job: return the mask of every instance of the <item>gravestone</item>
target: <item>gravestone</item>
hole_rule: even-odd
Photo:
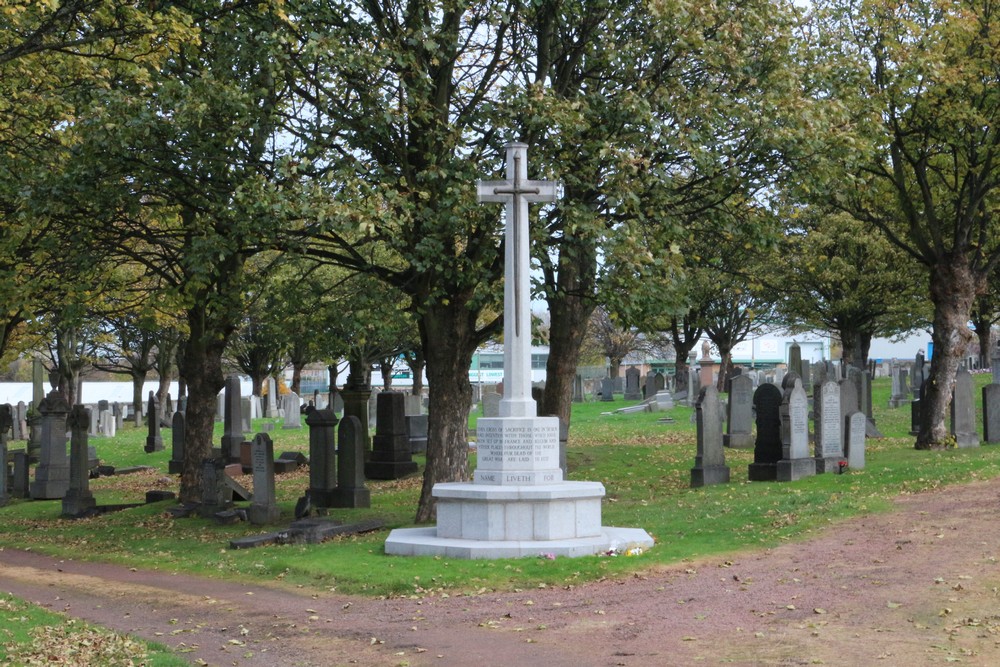
[[[788,365],[787,371],[795,372],[799,377],[802,377],[802,365],[801,346],[796,342],[794,340],[789,348]]]
[[[186,432],[185,413],[179,411],[174,414],[172,419],[171,432],[171,458],[168,464],[168,474],[181,474],[183,470]]]
[[[700,373],[695,368],[690,368],[689,371],[688,385],[689,389],[688,398],[688,403],[691,404],[695,401],[700,394],[700,391],[702,386]]]
[[[911,386],[913,398],[915,401],[918,397],[925,378],[925,357],[923,351],[918,351],[915,358],[913,370],[913,376],[911,380]],[[1000,368],[997,368],[997,364],[993,365],[994,382],[996,382],[997,373],[1000,373]]]
[[[423,414],[422,396],[406,393],[404,396],[404,407],[406,416],[417,416]]]
[[[815,452],[817,473],[834,472],[839,470],[839,463],[843,458],[843,428],[840,409],[840,389],[836,382],[828,381],[817,389],[818,396],[814,400],[815,422]]]
[[[240,392],[240,382],[237,376],[231,375],[225,379],[223,400],[224,434],[221,441],[222,458],[227,461],[238,456],[243,439],[243,410]]]
[[[891,395],[889,401],[889,407],[894,409],[899,407],[910,400],[906,383],[905,372],[899,364],[893,363],[891,367]]]
[[[199,514],[204,517],[211,517],[217,513],[230,509],[233,504],[232,500],[233,490],[228,481],[228,476],[225,471],[227,463],[224,459],[205,459],[202,464],[201,473],[201,482],[202,486],[201,503],[198,509]]]
[[[66,448],[67,418],[70,408],[64,396],[57,390],[53,390],[39,405],[38,410],[41,416],[39,463],[35,472],[35,479],[30,485],[29,492],[32,499],[61,499],[66,493],[69,487],[69,464]]]
[[[283,428],[288,429],[297,429],[301,428],[301,419],[300,398],[294,393],[290,392],[282,397],[283,401],[284,417]]]
[[[10,422],[10,441],[23,439],[20,420],[18,418],[17,407],[9,406],[11,419]]]
[[[803,359],[801,362],[801,367],[800,378],[804,389],[808,395],[813,394],[813,383],[811,377],[811,363],[807,360]]]
[[[782,392],[777,386],[770,384],[763,384],[754,392],[753,401],[756,417],[757,432],[754,450],[754,461],[748,467],[748,477],[750,481],[775,481],[777,477],[777,463],[782,457],[780,406],[782,401]]]
[[[329,409],[315,410],[305,417],[306,424],[309,429],[309,486],[308,491],[312,505],[316,507],[333,507],[337,482],[337,466],[335,437],[338,420],[334,412]]]
[[[261,398],[262,397],[252,394],[248,398],[250,405],[250,420],[259,419],[263,417],[263,412]]]
[[[272,419],[277,417],[278,404],[277,401],[278,392],[277,385],[273,377],[267,377],[266,384],[265,412],[264,416]]]
[[[0,406],[0,508],[8,503],[11,495],[8,486],[8,466],[7,462],[8,454],[8,430],[13,428],[14,418],[13,411],[8,403]]]
[[[482,405],[483,409],[483,416],[487,418],[494,418],[499,416],[499,409],[501,396],[495,392],[491,391],[486,391],[483,395]]]
[[[691,470],[691,487],[699,487],[730,482],[730,469],[725,464],[721,423],[722,424],[721,406],[715,385],[709,385],[701,390],[696,405],[696,416],[697,452],[694,466]]]
[[[225,389],[217,395],[217,401],[215,417],[215,421],[224,421],[225,415]]]
[[[249,522],[256,525],[262,525],[276,522],[280,517],[280,510],[276,504],[275,489],[274,448],[270,436],[265,433],[261,433],[256,435],[251,443],[251,453],[253,484],[253,494],[248,513]]]
[[[144,448],[145,453],[159,452],[163,450],[163,442],[160,433],[160,421],[158,417],[158,405],[153,391],[149,392],[147,407],[147,416],[148,432]]]
[[[640,378],[641,374],[638,368],[634,366],[629,366],[626,370],[625,375],[624,400],[640,400],[643,398],[640,385]]]
[[[341,421],[338,431],[338,462],[337,485],[332,495],[332,506],[344,508],[370,508],[370,492],[365,485],[364,462],[365,447],[361,422],[354,416],[347,416]]]
[[[30,497],[29,490],[30,485],[29,466],[29,457],[27,452],[23,450],[13,452],[13,474],[10,494],[16,498],[26,498]]]
[[[910,435],[917,436],[920,430],[922,401],[924,397],[927,385],[926,383],[922,384],[919,392],[916,398],[911,403],[911,422]]]
[[[367,404],[368,426],[369,430],[376,428],[377,424],[377,397],[382,392],[377,388],[373,388],[369,395]]]
[[[752,378],[748,375],[741,375],[731,378],[727,407],[727,430],[723,442],[726,447],[737,448],[748,448],[753,446],[752,430],[753,408],[752,399],[753,395]]]
[[[74,405],[70,411],[67,424],[71,430],[70,453],[70,476],[68,489],[62,500],[62,516],[69,517],[81,517],[96,507],[96,501],[89,488],[88,441],[88,430],[91,420],[91,411],[82,405]]]
[[[782,440],[782,457],[777,463],[776,480],[781,481],[794,481],[816,474],[816,461],[810,456],[809,447],[808,414],[808,398],[800,380],[796,378],[792,388],[784,392],[780,413],[782,424],[781,434]]]
[[[1000,384],[992,383],[982,387],[982,399],[984,430],[984,434],[983,438],[984,442],[991,444],[1000,442]]]
[[[411,453],[426,453],[428,434],[428,415],[410,415],[406,417],[406,429]]]
[[[845,423],[846,416],[852,412],[860,411],[857,393],[854,383],[845,379],[837,381],[840,392],[840,415],[841,423]],[[846,447],[846,431],[844,431],[845,442]]]
[[[572,402],[579,403],[584,402],[584,394],[583,377],[577,373],[574,377]]]
[[[654,379],[656,387],[657,392],[666,390],[668,389],[666,380],[666,376],[662,372],[658,371],[654,375]]]
[[[373,449],[369,460],[364,465],[365,476],[370,479],[399,479],[417,471],[417,464],[412,459],[406,425],[403,395],[396,392],[383,392],[378,395],[376,432],[373,441]]]
[[[20,440],[28,440],[29,434],[27,412],[27,406],[24,401],[19,401],[16,410],[15,418],[19,423],[19,427],[21,435]]]
[[[240,397],[240,431],[241,429],[240,441],[231,453],[233,459],[237,458],[240,445],[244,442],[246,437],[252,432],[252,422],[253,416],[252,401],[250,397]]]
[[[865,465],[866,416],[859,411],[848,413],[845,419],[846,447],[845,453],[849,469],[863,469]]]
[[[645,377],[643,388],[643,398],[648,401],[654,397],[657,391],[654,374],[648,373]]]
[[[345,406],[343,397],[339,391],[332,394],[332,409],[335,414],[342,415],[344,414]]]
[[[973,383],[971,374],[966,370],[960,370],[956,372],[954,390],[951,405],[951,433],[955,436],[957,448],[978,447],[980,442],[976,427],[975,408],[973,396]]]
[[[601,401],[609,402],[614,400],[614,382],[610,377],[606,377],[601,380]]]
[[[785,374],[786,374],[786,369],[780,367],[775,369],[774,376],[774,384],[779,387],[782,386]]]

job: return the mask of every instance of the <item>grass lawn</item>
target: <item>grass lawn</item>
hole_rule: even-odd
[[[450,595],[545,586],[564,586],[651,569],[709,555],[721,555],[805,537],[835,521],[889,508],[893,497],[946,485],[1000,476],[1000,447],[924,452],[913,450],[909,408],[888,410],[889,379],[879,379],[874,386],[875,419],[886,438],[867,442],[867,468],[842,475],[823,475],[791,483],[747,482],[747,464],[753,459],[751,450],[726,450],[732,481],[729,485],[690,489],[689,472],[695,457],[695,431],[690,408],[678,406],[668,413],[674,423],[658,423],[665,413],[601,414],[625,402],[575,404],[568,451],[569,479],[601,481],[608,491],[603,507],[603,525],[645,528],[656,540],[656,547],[636,557],[530,558],[490,561],[466,561],[426,557],[386,557],[382,548],[388,530],[336,539],[320,545],[289,545],[237,551],[228,548],[229,539],[267,531],[247,524],[221,526],[204,519],[172,519],[164,512],[171,503],[159,503],[79,521],[60,519],[61,501],[15,501],[0,510],[0,547],[28,548],[62,557],[111,561],[135,567],[279,582],[314,589],[378,596],[445,593]],[[99,504],[141,502],[147,488],[177,488],[177,477],[166,475],[170,435],[165,429],[166,452],[144,453],[145,430],[126,427],[115,439],[92,438],[102,462],[118,466],[151,465],[155,471],[95,480],[90,484]],[[361,510],[331,510],[331,516],[347,522],[380,517],[391,528],[411,525],[422,479],[416,475],[396,482],[371,481],[372,508]],[[278,476],[277,489],[283,524],[291,521],[295,501],[309,483],[305,470]],[[282,429],[279,422],[272,434],[276,453],[293,449],[308,452],[308,430]],[[976,376],[977,391],[990,377]],[[470,455],[470,471],[475,467],[475,454]]]

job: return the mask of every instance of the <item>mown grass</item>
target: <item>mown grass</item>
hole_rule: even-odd
[[[65,557],[106,560],[138,567],[271,582],[364,595],[460,594],[554,585],[566,586],[669,565],[688,559],[724,555],[748,548],[772,546],[784,540],[801,539],[834,522],[889,508],[894,497],[946,485],[1000,476],[1000,447],[925,452],[914,450],[908,408],[888,410],[889,380],[877,380],[874,391],[875,418],[886,438],[867,442],[867,468],[842,475],[823,475],[791,483],[747,482],[750,450],[726,450],[732,481],[727,485],[691,490],[689,481],[695,453],[695,432],[690,408],[678,406],[668,413],[674,423],[659,423],[662,413],[603,414],[625,402],[576,404],[568,453],[569,479],[599,481],[608,489],[603,510],[603,524],[645,528],[656,540],[656,546],[637,557],[594,557],[550,560],[543,557],[490,561],[387,557],[382,548],[388,529],[411,525],[421,484],[419,475],[395,482],[369,481],[372,495],[371,509],[330,511],[332,517],[347,522],[376,517],[386,522],[386,530],[336,539],[320,545],[291,545],[239,551],[228,549],[229,539],[265,531],[246,524],[222,527],[204,519],[171,519],[164,513],[170,503],[159,503],[79,521],[61,520],[59,501],[17,501],[0,510],[0,547],[28,548]],[[100,504],[140,502],[147,488],[176,488],[176,477],[165,476],[169,451],[169,429],[163,433],[167,452],[144,453],[145,430],[127,428],[114,439],[94,439],[100,457],[109,464],[154,466],[154,472],[95,480],[91,486]],[[294,502],[308,484],[307,471],[278,476],[277,491],[283,522],[291,521]],[[281,429],[272,431],[276,452],[308,449],[308,431]],[[980,386],[989,378],[978,376]]]

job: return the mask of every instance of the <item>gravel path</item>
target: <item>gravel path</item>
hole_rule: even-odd
[[[85,620],[178,648],[192,661],[234,666],[323,665],[474,665],[567,667],[712,664],[743,665],[870,665],[1000,665],[1000,479],[902,497],[893,512],[843,522],[806,541],[786,544],[779,548],[693,562],[623,579],[569,588],[536,589],[520,593],[377,600],[167,574],[103,564],[59,560],[28,552],[0,551],[0,590]]]

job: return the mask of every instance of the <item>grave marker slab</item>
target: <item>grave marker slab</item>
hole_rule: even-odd
[[[373,439],[373,449],[369,460],[364,465],[365,476],[370,479],[400,479],[417,471],[417,464],[412,459],[406,427],[404,396],[396,392],[383,392],[378,395],[376,433]]]
[[[722,418],[720,401],[714,385],[709,385],[701,390],[696,405],[696,414],[697,452],[694,466],[691,470],[691,487],[699,487],[730,482],[730,469],[725,464],[722,433]]]
[[[973,383],[971,374],[966,370],[960,370],[956,372],[954,390],[951,407],[951,428],[958,448],[979,447],[980,441],[976,428],[975,409],[973,397]]]
[[[748,477],[750,481],[777,481],[777,463],[782,457],[780,406],[783,397],[780,389],[774,385],[764,384],[754,392],[753,401],[756,414],[757,433],[754,450],[754,462],[748,465]]]
[[[231,375],[226,378],[223,393],[223,406],[224,434],[221,441],[222,457],[227,460],[234,455],[238,455],[240,444],[243,440],[243,432],[242,428],[243,412],[240,390],[240,382],[238,377]]]
[[[361,434],[362,424],[355,416],[347,416],[341,421],[338,431],[338,469],[337,486],[333,494],[332,507],[365,508],[370,507],[370,490],[365,486],[364,463],[364,440]]]
[[[308,490],[310,501],[314,507],[333,507],[337,482],[336,434],[335,430],[338,420],[334,412],[328,409],[314,411],[306,416],[305,422],[309,429],[309,457],[310,461]]]
[[[856,411],[848,414],[845,418],[845,431],[847,435],[846,446],[846,457],[849,469],[855,469],[859,470],[865,468],[866,424],[867,419],[863,413]]]
[[[984,442],[991,444],[1000,442],[1000,384],[991,384],[983,386],[982,391],[983,418],[984,426]],[[913,404],[917,404],[916,400]]]
[[[816,413],[815,439],[815,452],[817,473],[834,472],[839,470],[839,463],[843,458],[843,426],[841,421],[840,400],[840,388],[836,382],[828,381],[818,389],[819,395],[818,399],[814,401],[814,409]]]
[[[749,375],[741,375],[731,378],[727,409],[727,430],[723,442],[726,447],[737,448],[749,448],[753,446],[752,428],[753,410],[753,381]]]
[[[70,411],[67,423],[71,430],[70,455],[70,479],[68,489],[62,500],[62,516],[69,517],[81,517],[96,507],[96,501],[89,489],[88,430],[91,423],[91,410],[81,405],[74,405]]]
[[[39,454],[39,463],[35,472],[35,479],[30,486],[29,491],[32,499],[61,499],[68,491],[70,479],[69,462],[66,449],[67,418],[70,408],[64,396],[57,390],[53,390],[39,405],[39,412],[41,416],[41,446]]]
[[[248,519],[252,524],[259,525],[274,523],[280,518],[280,510],[276,503],[275,488],[274,452],[272,439],[265,432],[256,435],[251,443],[251,462],[253,481],[253,494],[248,513]]]
[[[185,413],[181,412],[176,412],[173,417],[171,428],[171,458],[168,463],[168,474],[181,474],[183,470],[183,466],[186,435],[186,420]]]
[[[776,481],[793,481],[815,475],[816,471],[816,464],[809,451],[808,412],[808,398],[800,380],[796,378],[791,389],[784,391],[780,413],[782,424],[782,458],[777,462]]]

